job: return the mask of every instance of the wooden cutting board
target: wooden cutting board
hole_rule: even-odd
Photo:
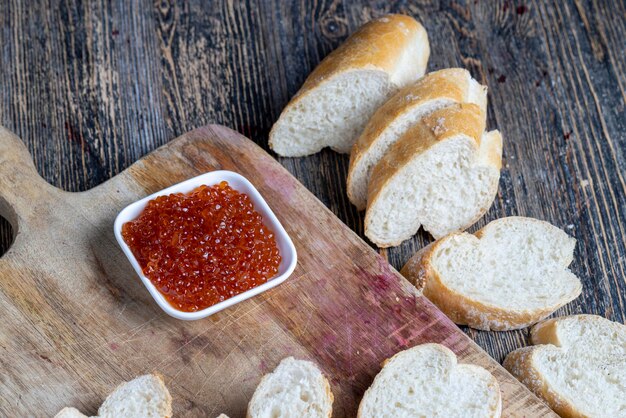
[[[113,179],[87,192],[71,193],[55,189],[38,176],[28,152],[16,136],[0,128],[0,213],[12,223],[17,238],[0,262],[0,367],[0,416],[52,416],[64,406],[73,406],[93,415],[104,397],[120,382],[151,371],[161,371],[174,399],[174,416],[216,416],[224,411],[232,418],[244,416],[247,403],[262,376],[273,369],[286,355],[315,361],[328,377],[335,397],[333,417],[354,417],[361,397],[385,359],[399,351],[424,342],[441,342],[458,354],[461,361],[485,366],[498,378],[503,394],[504,416],[551,416],[551,411],[496,363],[344,224],[259,146],[233,131],[216,125],[192,131],[150,154]],[[119,211],[131,202],[180,181],[214,169],[226,169],[242,173],[259,189],[294,241],[299,257],[294,275],[277,288],[203,320],[188,323],[169,317],[157,307],[119,248],[113,235],[113,221]]]

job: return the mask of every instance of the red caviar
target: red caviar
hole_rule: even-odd
[[[174,307],[182,311],[191,312],[203,309],[262,284],[277,274],[281,259],[273,232],[263,224],[261,215],[255,211],[249,196],[232,189],[226,181],[213,186],[203,185],[186,194],[178,193],[158,197],[150,201],[138,218],[123,225],[122,236],[132,251],[145,275]]]

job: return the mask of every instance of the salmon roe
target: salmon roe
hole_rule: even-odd
[[[203,185],[186,194],[178,193],[158,197],[150,201],[138,218],[123,225],[121,234],[142,268],[144,274],[176,309],[187,312],[198,311],[262,284],[277,274],[281,259],[273,232],[263,224],[261,215],[255,211],[250,196],[232,189],[226,181],[213,186]]]

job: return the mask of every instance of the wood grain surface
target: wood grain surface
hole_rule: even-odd
[[[584,295],[555,314],[595,313],[623,323],[626,319],[626,41],[626,4],[623,0],[501,1],[472,0],[374,1],[244,1],[8,0],[0,2],[2,61],[0,68],[0,123],[23,138],[34,157],[38,171],[50,184],[73,191],[90,189],[121,171],[141,156],[189,130],[210,123],[220,123],[237,130],[267,149],[267,133],[281,110],[316,64],[362,23],[388,12],[408,13],[421,21],[428,31],[432,49],[429,70],[455,66],[467,67],[478,80],[489,86],[489,128],[499,128],[504,134],[504,164],[498,197],[493,207],[473,230],[498,217],[510,215],[532,216],[552,222],[579,239],[572,270],[584,281]],[[328,151],[306,158],[278,160],[358,235],[362,235],[363,215],[350,206],[344,190],[348,158]],[[499,361],[511,350],[526,345],[527,332],[489,333],[466,330],[471,337]],[[422,232],[400,247],[380,252],[398,269],[415,251],[433,239]],[[4,249],[12,238],[5,221],[0,234]]]
[[[156,370],[163,374],[174,400],[174,415],[213,417],[224,411],[231,417],[244,417],[248,401],[263,375],[288,355],[315,361],[329,379],[334,396],[333,417],[354,417],[360,399],[385,359],[402,350],[428,341],[445,344],[458,354],[460,361],[485,366],[497,377],[502,390],[504,414],[511,417],[535,417],[554,416],[549,409],[471,340],[394,269],[334,215],[276,161],[251,141],[226,127],[212,126],[192,131],[153,152],[104,184],[85,192],[69,193],[52,187],[37,175],[27,150],[15,136],[0,128],[0,210],[17,230],[15,243],[0,261],[0,305],[4,311],[0,334],[1,349],[0,416],[51,416],[67,405],[75,406],[92,416],[106,394],[122,381]],[[286,283],[201,321],[181,321],[167,316],[153,301],[115,241],[112,225],[119,211],[128,204],[178,182],[218,168],[239,172],[251,181],[268,202],[294,242],[299,256],[297,268]]]

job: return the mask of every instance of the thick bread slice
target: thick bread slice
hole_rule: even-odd
[[[493,221],[474,235],[467,233],[454,233],[431,244],[418,252],[400,272],[422,290],[424,295],[456,323],[483,330],[503,331],[526,327],[548,316],[558,308],[578,297],[582,288],[581,281],[566,267],[571,263],[576,240],[561,230],[546,222],[524,217],[508,217]]]
[[[374,111],[392,94],[400,88],[415,81],[424,74],[430,51],[426,32],[422,25],[409,16],[401,15],[387,15],[364,25],[333,52],[327,56],[309,76],[299,91],[285,108],[270,132],[269,145],[277,154],[289,157],[302,156],[314,153],[328,146],[341,153],[349,153],[353,144]]]
[[[354,146],[351,153],[347,184],[347,191],[350,201],[360,210],[365,209],[367,201],[367,189],[372,169],[383,157],[389,148],[414,124],[427,114],[455,103],[475,103],[482,111],[486,118],[487,92],[487,87],[483,86],[473,79],[468,71],[460,68],[452,68],[430,73],[420,79],[415,83],[400,90],[379,108],[370,119]]]
[[[535,346],[515,350],[506,357],[504,365],[507,369],[537,395],[545,400],[551,408],[562,417],[626,417],[626,326],[595,315],[576,315],[567,317],[551,319],[538,324],[531,330],[531,341]]]
[[[247,418],[256,418],[293,417],[308,418],[330,418],[332,411],[333,396],[328,382],[322,373],[314,363],[302,360],[296,360],[292,356],[282,360],[275,370],[263,378],[254,393],[248,407]]]
[[[429,417],[464,418],[501,417],[501,396],[497,380],[485,369],[476,365],[458,364],[455,354],[447,348],[439,344],[424,344],[401,352],[386,361],[370,388],[365,393],[358,409],[358,418],[414,418]]]
[[[162,377],[155,373],[141,376],[120,385],[109,395],[99,409],[97,414],[101,418],[115,418],[119,417],[132,418],[167,418],[172,416],[172,409],[171,405],[172,399],[169,392],[164,383]]]
[[[414,125],[392,146],[384,157],[373,169],[368,188],[368,201],[365,222],[365,235],[380,247],[395,246],[414,235],[421,225],[436,238],[468,227],[478,220],[490,207],[496,194],[500,174],[502,141],[499,131],[494,131],[484,134],[485,120],[484,113],[479,106],[472,104],[456,104],[430,113]]]
[[[71,407],[65,407],[60,412],[56,414],[54,418],[87,418],[89,417],[85,415],[75,408]]]

